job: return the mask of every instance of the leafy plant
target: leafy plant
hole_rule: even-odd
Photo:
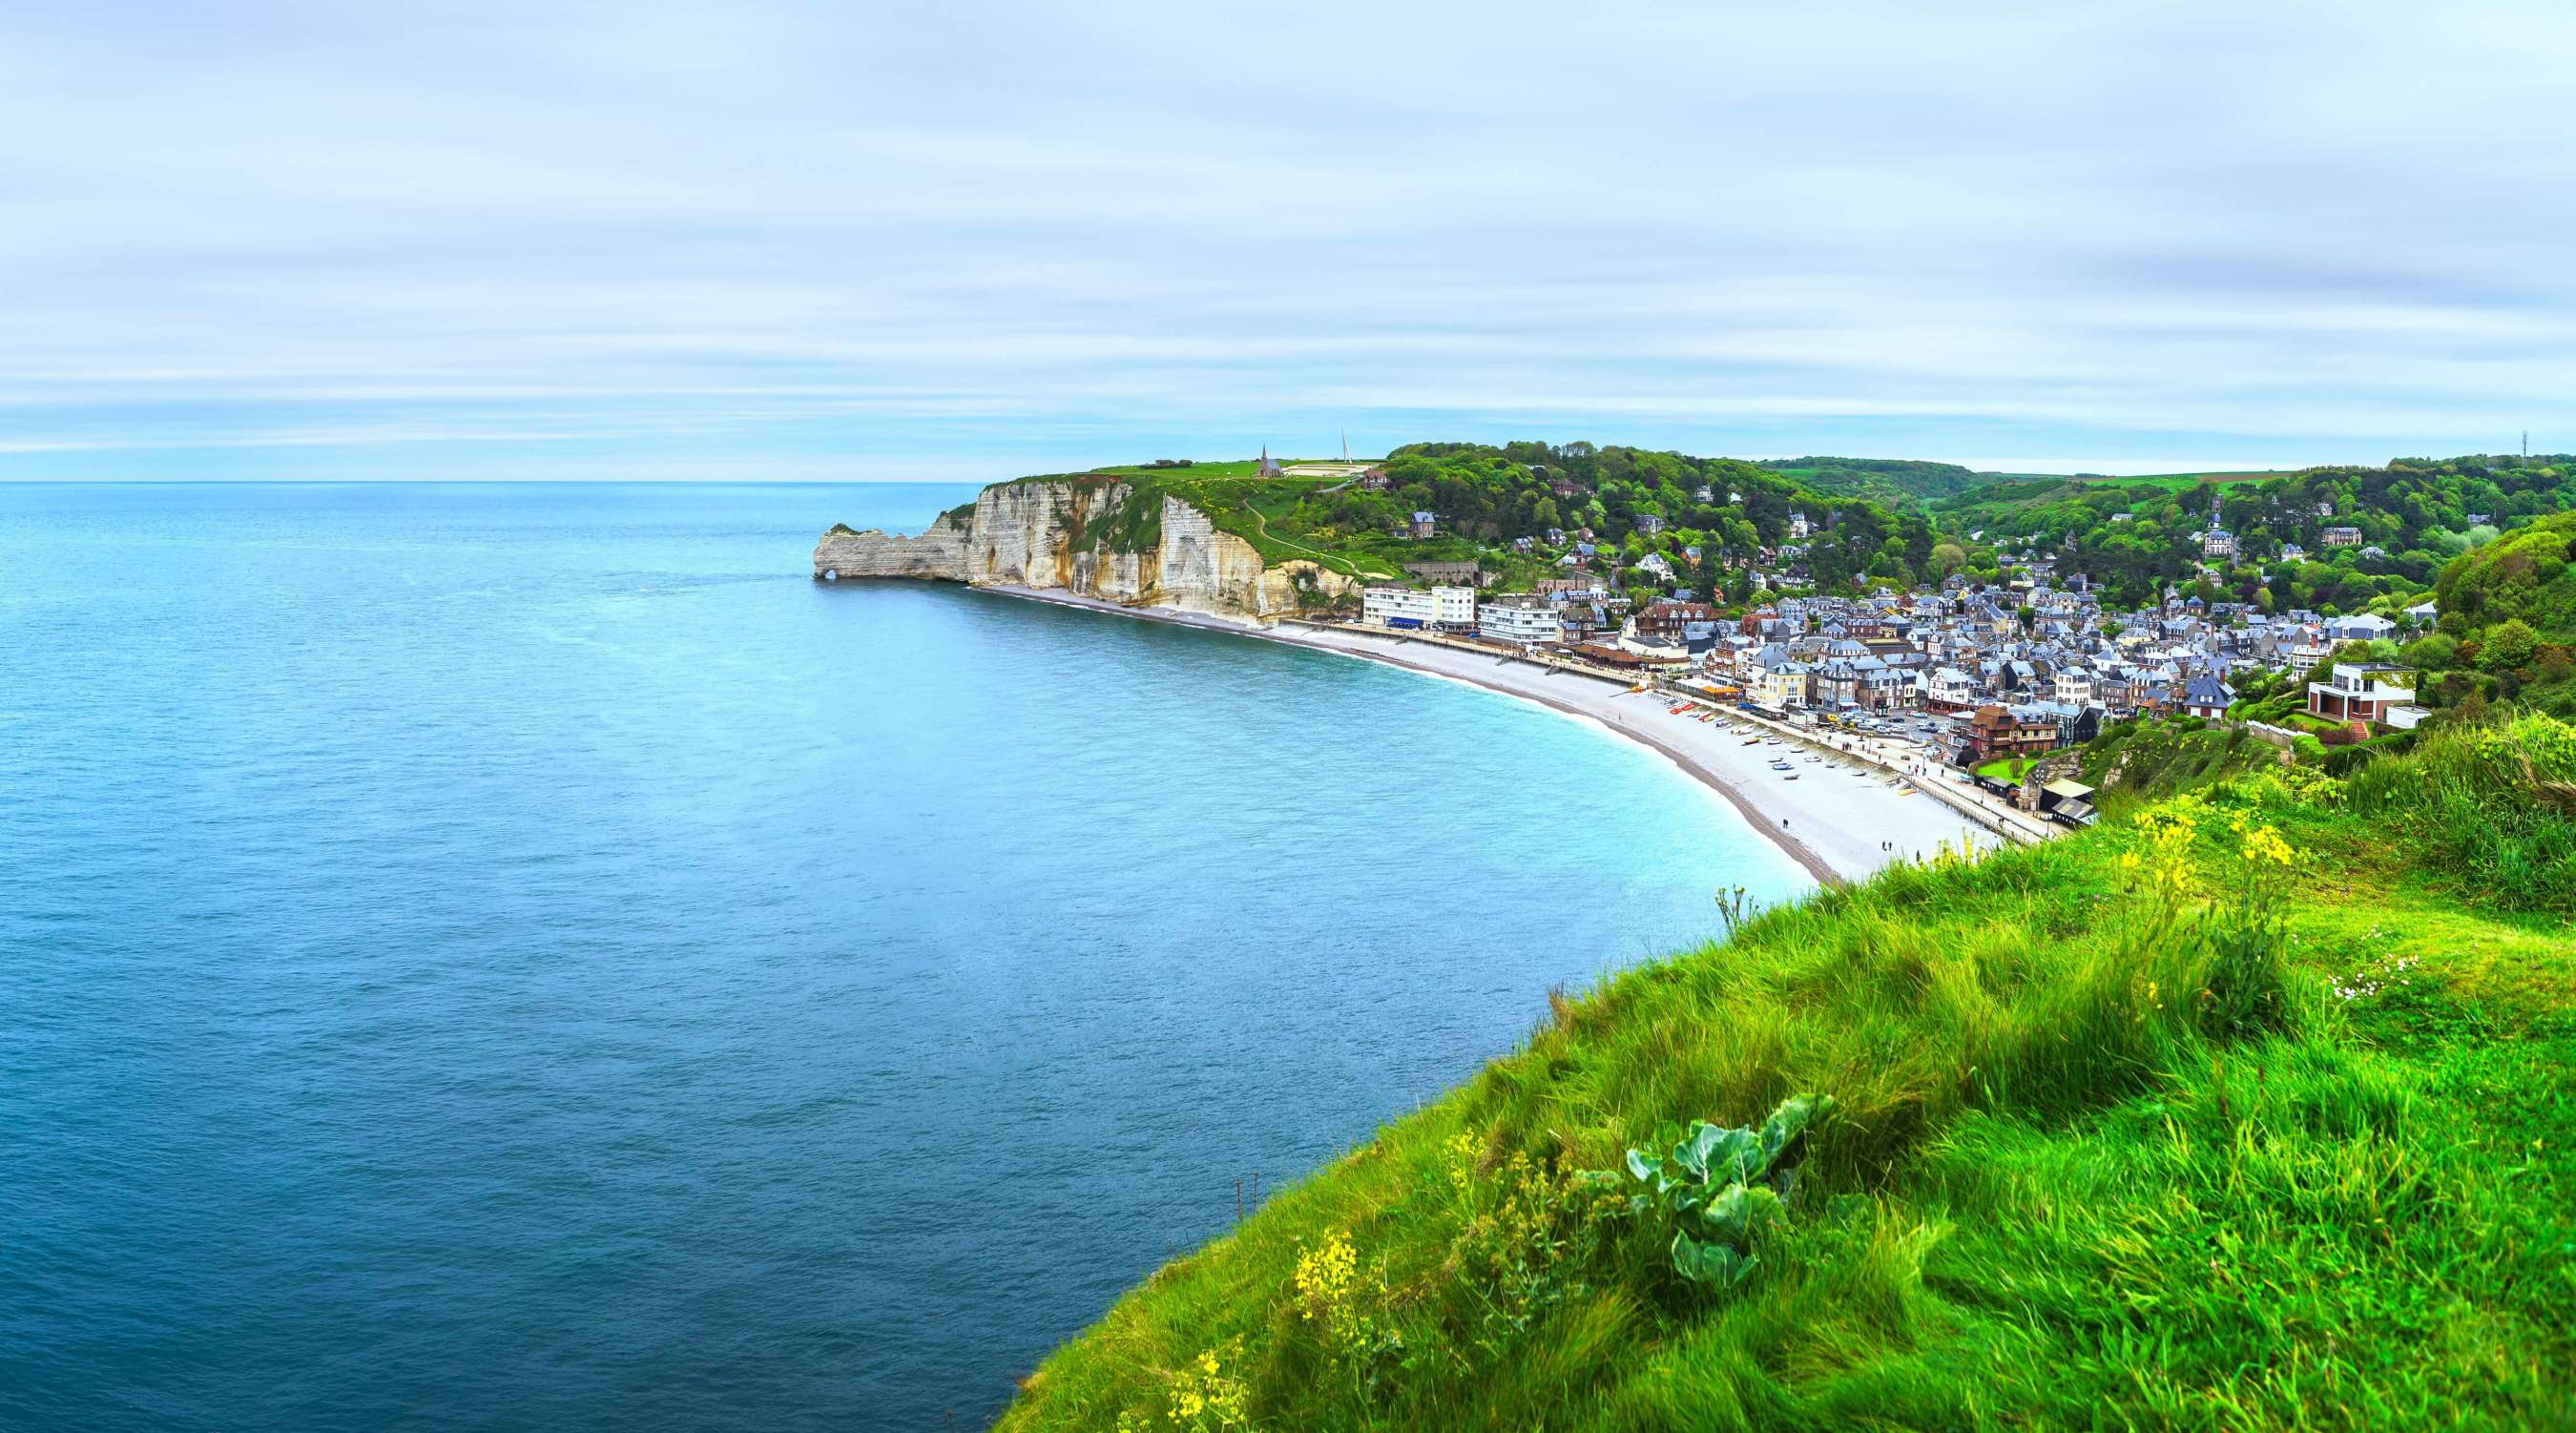
[[[1632,1148],[1627,1151],[1624,1171],[1593,1171],[1586,1176],[1595,1183],[1633,1187],[1626,1209],[1633,1215],[1659,1214],[1675,1228],[1670,1254],[1674,1271],[1690,1283],[1715,1291],[1729,1290],[1748,1277],[1758,1262],[1753,1250],[1762,1232],[1782,1218],[1795,1188],[1797,1171],[1781,1164],[1784,1155],[1811,1123],[1832,1107],[1830,1096],[1798,1095],[1782,1101],[1757,1130],[1694,1121],[1686,1134],[1663,1155]]]

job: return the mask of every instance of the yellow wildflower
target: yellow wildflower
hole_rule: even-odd
[[[1293,1274],[1294,1283],[1302,1302],[1301,1316],[1310,1321],[1317,1319],[1319,1307],[1328,1318],[1347,1295],[1356,1272],[1356,1250],[1345,1232],[1336,1230],[1328,1233],[1322,1243],[1301,1253]]]

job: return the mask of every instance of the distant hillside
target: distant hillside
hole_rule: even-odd
[[[1892,503],[1948,497],[1990,481],[1989,477],[1954,464],[1917,460],[1870,459],[1810,456],[1762,461],[1756,465],[1784,475],[1811,489]]]

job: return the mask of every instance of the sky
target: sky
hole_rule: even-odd
[[[1923,457],[2006,471],[2148,472],[2346,462],[2576,443],[2576,5],[2548,4],[1337,4],[767,4],[88,4],[0,6],[0,478],[976,479],[1171,456],[1374,454],[1420,440],[1592,439],[1705,454]]]

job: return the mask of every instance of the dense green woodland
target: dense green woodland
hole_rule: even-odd
[[[2561,513],[2509,533],[2457,557],[2444,567],[2435,586],[2442,611],[2437,633],[2405,648],[2399,656],[2438,676],[2433,694],[2445,704],[2463,706],[2509,700],[2568,716],[2576,716],[2576,513]]]
[[[2107,603],[2149,604],[2172,585],[2211,601],[2238,598],[2265,610],[2388,611],[2423,599],[2444,563],[2517,524],[2576,505],[2576,459],[2401,461],[2386,469],[2318,468],[2267,481],[2203,485],[2178,491],[2165,482],[2043,480],[1966,485],[1976,475],[1947,464],[1801,457],[1758,464],[1612,446],[1523,442],[1500,446],[1428,442],[1399,449],[1387,460],[1391,491],[1325,485],[1270,518],[1270,529],[1326,549],[1397,530],[1413,510],[1436,512],[1446,536],[1492,547],[1587,529],[1607,559],[1595,565],[1616,585],[1656,593],[1671,585],[1635,565],[1658,552],[1702,595],[1743,603],[1753,595],[1748,569],[1769,548],[1776,576],[1795,569],[1804,590],[1847,591],[1857,582],[1927,583],[1955,573],[2002,582],[2021,553],[2055,559],[2060,576],[2086,573]],[[2243,560],[2204,581],[2200,541],[2214,496]],[[2357,527],[2355,546],[2327,547],[2327,527]],[[1524,584],[1543,564],[1496,560]],[[1809,536],[1793,535],[1792,513],[1808,518]]]
[[[1702,595],[1722,591],[1741,603],[1751,594],[1751,578],[1744,569],[1764,549],[1793,544],[1793,514],[1808,519],[1805,562],[1818,586],[1845,587],[1857,576],[1897,582],[1935,573],[1937,556],[1931,520],[1918,511],[1817,490],[1793,474],[1746,462],[1580,443],[1553,445],[1530,442],[1494,447],[1471,444],[1418,444],[1396,450],[1385,463],[1395,489],[1383,494],[1353,491],[1317,497],[1331,531],[1350,531],[1393,522],[1414,509],[1434,510],[1453,531],[1491,544],[1585,528],[1621,562],[1603,564],[1612,580],[1642,588],[1657,585],[1633,564],[1656,552],[1697,578]],[[1641,518],[1659,519],[1661,532],[1641,532]],[[1521,564],[1524,578],[1539,568]]]
[[[2061,570],[2086,572],[2108,596],[2126,602],[2152,598],[2167,584],[2191,585],[2200,565],[2197,537],[2208,525],[2211,496],[2218,497],[2220,523],[2237,537],[2242,565],[2212,589],[2273,608],[2306,607],[2348,612],[2370,610],[2375,600],[2424,590],[2446,560],[2495,535],[2500,526],[2576,506],[2576,458],[2552,454],[2530,460],[2399,460],[2386,469],[2318,468],[2264,481],[2205,486],[2178,492],[2157,482],[2029,481],[1991,485],[1937,501],[1930,508],[1945,533],[1982,533],[1972,544],[1981,551],[2030,549],[2059,559]],[[2328,549],[2325,529],[2340,525],[2359,528],[2359,546]],[[2287,546],[2303,548],[2304,559],[2284,560]]]
[[[1951,496],[1993,480],[1960,465],[1916,460],[1861,459],[1812,456],[1792,459],[1762,460],[1759,465],[1790,477],[1817,491],[1870,498],[1892,505]]]

